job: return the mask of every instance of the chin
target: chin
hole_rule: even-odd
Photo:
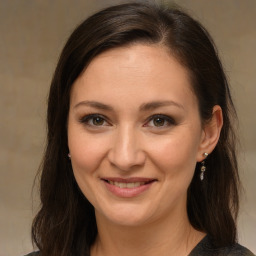
[[[97,219],[102,218],[111,223],[122,226],[137,227],[149,222],[152,216],[152,210],[146,209],[139,209],[139,205],[133,205],[132,207],[127,205],[121,205],[117,207],[112,207],[109,211],[105,209],[104,213],[96,211],[95,209],[96,217]]]

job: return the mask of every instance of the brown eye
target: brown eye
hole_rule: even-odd
[[[104,116],[97,114],[91,114],[89,115],[88,115],[80,119],[80,122],[88,126],[93,127],[109,126],[110,125],[109,123]]]
[[[156,128],[167,128],[167,127],[175,125],[176,123],[172,117],[166,115],[158,114],[156,115],[151,116],[149,120],[144,126]]]
[[[93,125],[98,126],[99,126],[103,125],[105,120],[103,118],[99,117],[94,117],[92,120]]]
[[[154,118],[153,121],[154,126],[159,127],[160,126],[164,126],[166,121],[165,119],[158,117],[156,118]]]

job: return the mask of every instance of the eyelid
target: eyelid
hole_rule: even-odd
[[[109,124],[107,125],[99,125],[99,127],[102,126],[110,126],[111,124],[108,118],[105,116],[101,114],[95,113],[91,114],[88,114],[84,116],[81,118],[79,118],[79,121],[80,123],[88,125],[88,126],[97,127],[97,125],[93,125],[89,124],[89,122],[92,118],[96,118],[98,117],[103,119],[105,123],[106,122]]]
[[[176,125],[176,121],[171,117],[167,115],[163,114],[154,114],[147,118],[148,119],[144,122],[143,127],[151,127],[159,129],[169,127],[169,126]],[[89,114],[82,116],[84,117],[79,118],[79,122],[85,125],[87,125],[93,127],[97,127],[99,128],[105,126],[112,126],[112,125],[109,119],[104,115],[97,113],[91,113],[93,114]],[[155,118],[160,118],[167,122],[167,125],[160,126],[148,125],[152,120],[157,119]],[[95,125],[88,123],[94,118],[98,118],[96,117],[102,118],[104,122],[108,123],[107,124],[99,125]]]
[[[152,126],[157,128],[160,129],[158,128],[163,128],[167,126],[176,125],[176,121],[174,120],[175,119],[167,115],[163,114],[155,114],[153,115],[148,118],[143,126],[145,127],[149,125],[146,125],[151,121],[156,118],[160,118],[163,119],[168,122],[168,125],[161,126],[157,127],[158,126]]]

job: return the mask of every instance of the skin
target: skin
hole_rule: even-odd
[[[87,68],[74,83],[71,91],[68,124],[68,143],[75,178],[81,190],[94,207],[98,228],[98,236],[90,255],[187,255],[205,234],[195,230],[189,223],[186,208],[187,190],[193,176],[196,163],[204,159],[203,152],[211,153],[217,143],[222,125],[222,118],[221,109],[218,105],[213,108],[213,117],[206,125],[202,125],[199,113],[197,99],[192,90],[187,70],[162,46],[137,44],[126,47],[122,47],[106,51],[94,58]],[[104,177],[131,178],[148,178],[154,180],[149,188],[136,196],[128,197],[120,197],[107,190]],[[157,102],[162,104],[151,104]]]

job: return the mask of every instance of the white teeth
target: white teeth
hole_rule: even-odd
[[[145,182],[133,182],[129,183],[117,182],[110,181],[108,182],[112,185],[114,185],[121,188],[133,188],[138,187],[145,184]]]

